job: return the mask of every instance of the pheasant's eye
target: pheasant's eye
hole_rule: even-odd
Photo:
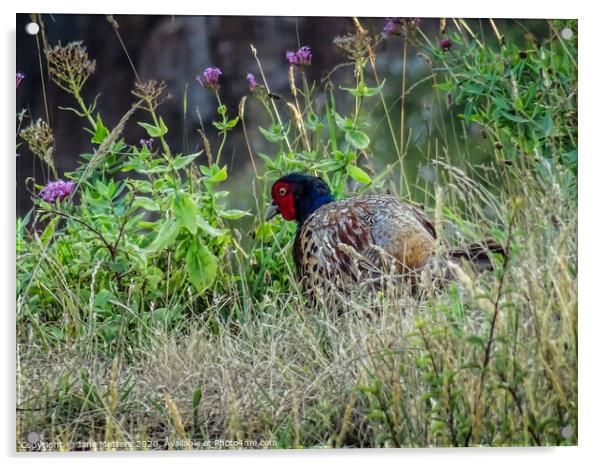
[[[284,196],[286,193],[287,192],[285,187],[281,187],[279,190],[279,192],[280,196]]]

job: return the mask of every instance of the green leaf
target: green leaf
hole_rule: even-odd
[[[545,136],[548,137],[553,133],[554,129],[554,124],[551,112],[547,112],[543,120],[543,124],[544,132]]]
[[[446,92],[451,92],[454,88],[454,84],[453,82],[448,80],[449,81],[447,81],[443,83],[438,83],[433,86],[435,89]]]
[[[483,338],[476,335],[469,335],[466,339],[467,342],[475,346],[483,347],[484,348],[486,346],[485,341]]]
[[[160,116],[159,121],[160,126],[158,127],[147,123],[141,122],[137,123],[146,130],[149,136],[154,138],[157,137],[161,137],[166,134],[168,130],[162,118]]]
[[[190,282],[197,290],[200,293],[204,292],[213,282],[217,274],[218,261],[208,248],[200,243],[193,241],[189,248],[186,258],[186,266],[188,277]]]
[[[94,298],[94,307],[97,308],[102,308],[107,303],[110,298],[114,298],[113,294],[108,290],[107,289],[103,289],[97,293]]]
[[[197,215],[197,226],[206,233],[211,236],[218,237],[225,235],[228,231],[220,229],[214,227],[207,222],[201,215]]]
[[[192,402],[192,406],[193,410],[197,410],[199,406],[202,396],[202,391],[200,387],[197,387],[194,392],[193,395]]]
[[[190,164],[194,159],[200,155],[200,151],[196,153],[185,156],[179,156],[174,159],[173,160],[173,167],[177,170],[181,169]]]
[[[314,170],[324,173],[326,173],[341,169],[344,165],[344,162],[336,160],[328,159],[326,160],[315,164],[311,167],[313,171]]]
[[[273,125],[270,129],[266,129],[261,127],[259,129],[263,136],[270,142],[278,142],[282,141],[286,136],[287,131],[288,133],[288,128],[283,128],[278,125]]]
[[[340,128],[346,131],[352,130],[354,126],[353,120],[349,118],[345,118],[341,117],[338,113],[335,112],[335,117],[336,125]]]
[[[133,208],[142,208],[149,211],[160,211],[160,206],[154,200],[147,197],[140,196],[136,196],[136,197],[133,203]]]
[[[503,111],[502,114],[503,116],[512,121],[519,123],[528,123],[530,120],[517,116],[505,111]]]
[[[162,117],[159,117],[160,129],[161,132],[160,137],[168,132],[168,129]]]
[[[347,142],[357,149],[362,150],[368,147],[370,140],[366,134],[361,131],[354,129],[350,129],[345,134],[345,138]]]
[[[45,246],[50,240],[54,234],[55,229],[57,225],[61,218],[62,217],[56,216],[55,215],[48,223],[48,224],[40,236],[40,240],[43,245]]]
[[[341,90],[344,90],[357,97],[368,97],[373,96],[381,92],[384,86],[385,82],[384,81],[378,86],[373,88],[366,86],[363,82],[358,87],[354,88],[350,88],[340,87]]]
[[[347,172],[350,177],[356,181],[362,183],[366,184],[370,184],[372,181],[369,175],[362,169],[356,166],[352,165],[347,165]]]
[[[153,253],[158,252],[171,245],[175,240],[178,235],[180,228],[180,223],[175,219],[169,219],[162,224],[157,235],[151,245],[147,248],[147,252]]]
[[[226,180],[228,176],[227,171],[227,167],[226,165],[223,167],[218,171],[212,174],[211,179],[211,181],[216,182],[221,182]]]
[[[231,129],[235,127],[239,120],[239,117],[235,117],[234,119],[230,120],[226,123],[226,129]]]
[[[171,206],[175,216],[193,235],[197,233],[197,224],[196,222],[197,210],[196,206],[188,194],[184,193],[177,193],[173,198]]]
[[[232,209],[228,210],[221,210],[217,212],[220,217],[232,220],[238,219],[244,216],[249,215],[250,215],[250,213],[246,211],[235,209]]]
[[[97,114],[96,129],[94,134],[90,142],[99,144],[103,142],[105,138],[109,135],[109,130],[104,125],[101,118],[100,114]]]

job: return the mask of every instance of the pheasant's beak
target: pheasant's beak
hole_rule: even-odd
[[[264,219],[266,222],[273,218],[275,216],[280,213],[280,211],[278,205],[274,204],[270,204],[266,210]]]

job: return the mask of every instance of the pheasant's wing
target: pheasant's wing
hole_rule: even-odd
[[[375,212],[373,218],[374,224],[371,229],[372,237],[375,245],[381,248],[390,256],[396,259],[397,269],[402,272],[420,269],[434,252],[435,246],[435,228],[433,223],[427,215],[420,209],[414,206],[402,203],[393,196],[377,196]]]
[[[295,241],[294,256],[297,267],[306,286],[311,289],[317,285],[331,284],[340,287],[346,283],[355,283],[364,278],[372,278],[396,269],[400,272],[420,269],[432,254],[434,250],[434,226],[425,213],[414,207],[403,203],[393,196],[383,195],[368,195],[327,204],[318,209],[308,218],[299,231]]]
[[[324,205],[308,218],[299,231],[296,238],[293,253],[297,267],[308,288],[329,283],[339,287],[346,281],[357,281],[360,277],[361,273],[367,266],[363,253],[370,251],[373,244],[371,233],[371,220],[372,210],[371,206],[360,198],[355,198]]]
[[[409,207],[416,218],[425,229],[432,235],[433,239],[437,238],[435,226],[433,222],[427,215],[422,208],[415,206],[406,204],[407,207]]]

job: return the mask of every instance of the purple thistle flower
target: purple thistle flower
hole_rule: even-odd
[[[154,150],[153,149],[154,138],[145,139],[141,138],[139,143],[141,147],[145,147],[150,151]]]
[[[57,200],[63,200],[69,196],[72,193],[75,186],[75,183],[71,181],[64,181],[59,179],[59,180],[53,182],[49,182],[40,192],[40,197],[47,202],[53,203]]]
[[[222,74],[221,69],[214,67],[209,67],[204,70],[202,78],[199,74],[195,79],[196,79],[202,86],[211,90],[217,91],[219,88],[219,78]]]
[[[296,53],[291,51],[287,51],[286,54],[286,58],[290,65],[297,65],[297,58]]]
[[[398,33],[398,31],[400,24],[400,18],[399,18],[390,17],[385,19],[385,22],[383,28],[383,32],[386,34],[390,35]]]
[[[247,80],[249,84],[250,89],[253,90],[258,86],[258,83],[256,79],[253,74],[249,73],[248,73],[246,77]]]
[[[18,72],[16,74],[16,88],[18,88],[20,84],[23,80],[25,77],[24,73]]]
[[[311,50],[309,46],[302,46],[297,52],[297,58],[299,63],[298,64],[300,65],[307,66],[311,65],[312,55]]]
[[[421,22],[420,18],[389,17],[391,18],[385,18],[383,29],[383,33],[389,35],[403,35],[414,28],[418,27]]]
[[[444,38],[439,41],[439,46],[442,51],[445,52],[449,51],[452,47],[453,46],[453,42],[448,38]]]
[[[311,66],[312,55],[311,50],[309,46],[302,46],[297,52],[293,52],[289,51],[286,54],[286,58],[289,64],[296,66]]]

